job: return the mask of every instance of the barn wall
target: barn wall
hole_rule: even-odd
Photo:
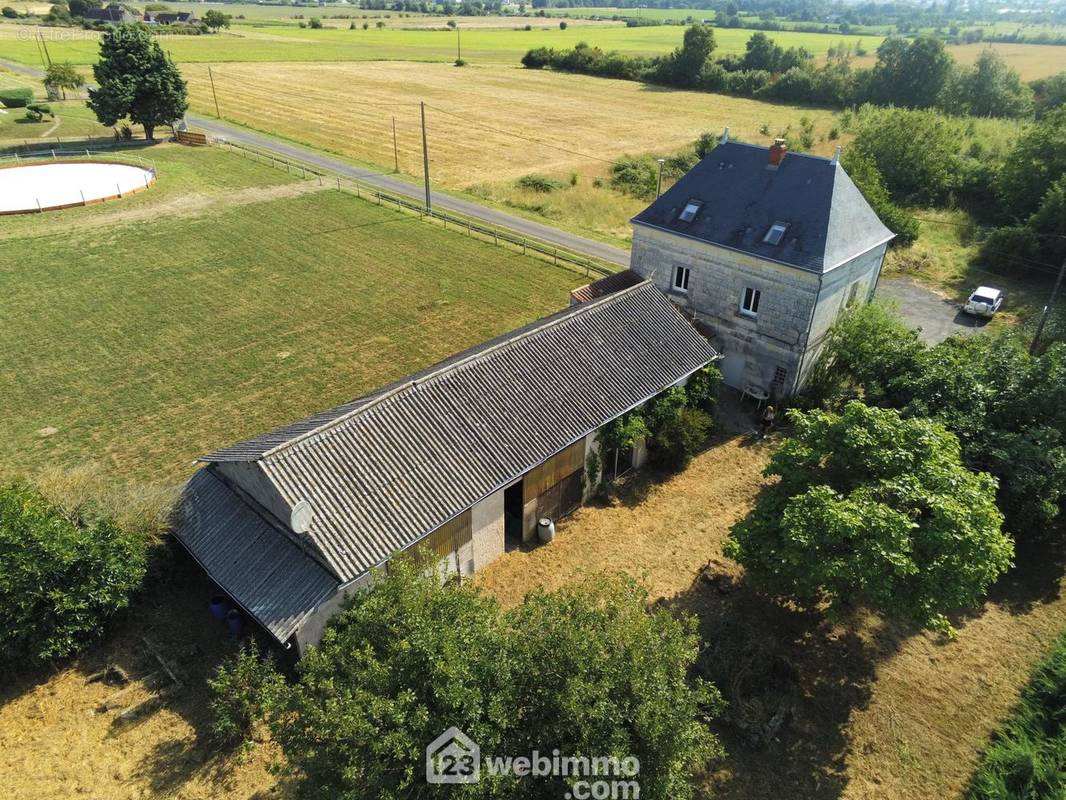
[[[242,491],[255,500],[283,523],[288,524],[292,508],[281,496],[277,489],[263,471],[258,462],[218,462],[212,467],[229,483]]]
[[[504,553],[505,547],[504,491],[500,490],[480,501],[472,510],[472,570],[480,570]]]

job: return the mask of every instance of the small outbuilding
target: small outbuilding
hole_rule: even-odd
[[[539,517],[560,518],[578,506],[587,496],[586,459],[601,427],[697,372],[717,357],[711,346],[651,282],[643,281],[579,304],[462,353],[354,401],[206,456],[183,492],[173,533],[223,591],[281,643],[302,649],[318,641],[326,622],[349,593],[369,584],[375,572],[401,551],[462,577],[486,566],[505,551],[506,545],[533,537]]]

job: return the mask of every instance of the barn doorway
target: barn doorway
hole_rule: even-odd
[[[523,481],[521,480],[504,490],[505,549],[511,549],[520,545],[523,537],[523,516],[524,506]]]

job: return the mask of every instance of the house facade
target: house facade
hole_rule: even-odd
[[[577,305],[447,360],[357,400],[203,457],[204,465],[185,486],[174,523],[175,536],[228,596],[280,643],[302,650],[318,640],[326,623],[351,593],[368,585],[397,553],[406,552],[421,564],[463,577],[493,562],[509,545],[533,538],[539,517],[561,518],[583,502],[590,488],[586,464],[603,426],[689,376],[717,357],[712,347],[653,284],[645,281]],[[640,460],[640,451],[606,455],[613,471],[621,460]]]
[[[633,221],[631,272],[654,283],[695,323],[712,334],[712,342],[722,355],[721,366],[726,385],[771,396],[787,396],[801,389],[831,325],[847,306],[871,301],[892,233],[884,226],[835,157],[831,159],[789,153],[781,140],[769,148],[729,141],[727,132],[718,146]]]

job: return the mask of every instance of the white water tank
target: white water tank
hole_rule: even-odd
[[[554,539],[555,531],[555,527],[554,522],[549,518],[545,517],[539,519],[538,526],[538,537],[542,543],[549,543]]]

